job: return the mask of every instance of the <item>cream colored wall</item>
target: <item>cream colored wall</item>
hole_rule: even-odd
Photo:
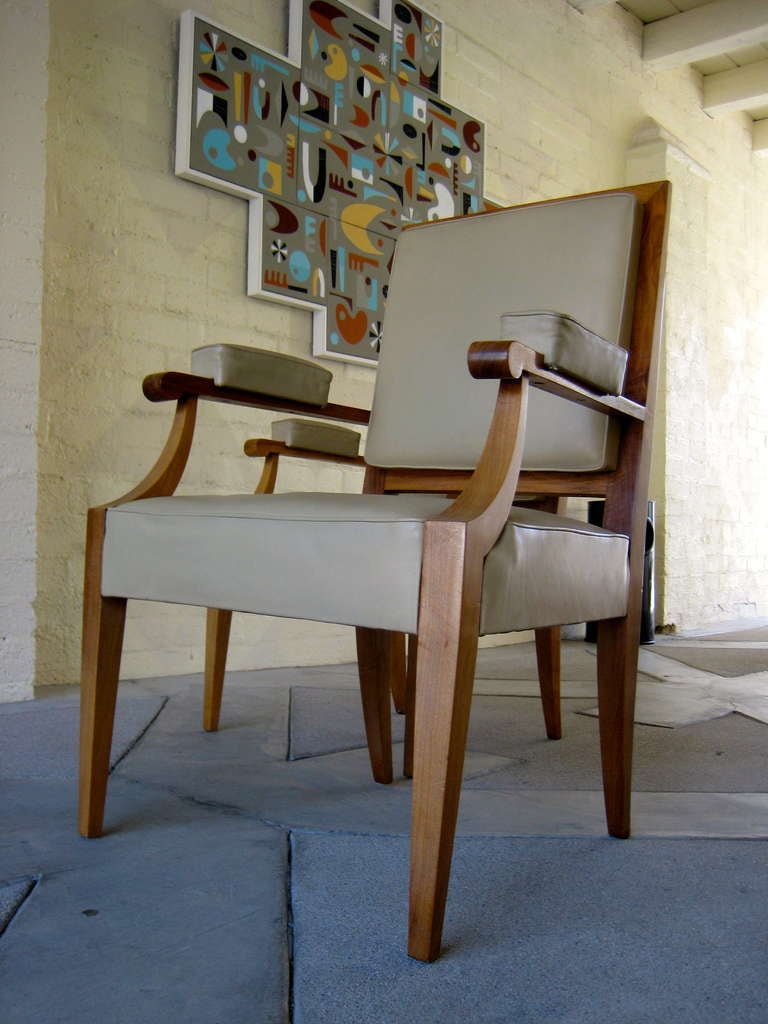
[[[48,0],[6,0],[0,8],[0,37],[6,42],[0,66],[0,137],[4,140],[0,167],[0,403],[0,702],[31,698],[35,665],[35,590],[38,384],[41,331],[43,230],[45,191],[45,155],[48,35]]]
[[[443,96],[486,121],[486,194],[509,203],[623,184],[628,150],[637,126],[650,116],[679,138],[706,173],[679,177],[669,290],[666,422],[670,432],[655,473],[664,489],[664,620],[679,627],[768,611],[768,540],[760,516],[767,482],[754,464],[764,459],[768,426],[758,387],[766,369],[759,338],[767,317],[763,263],[768,227],[760,205],[768,184],[768,168],[751,153],[747,124],[739,117],[713,122],[699,110],[699,81],[690,70],[652,75],[640,63],[640,25],[615,4],[581,15],[563,0],[437,0],[429,6],[445,21]],[[70,681],[77,676],[84,508],[114,497],[138,480],[164,437],[171,409],[151,406],[140,395],[140,380],[147,371],[187,367],[191,348],[209,341],[257,344],[300,355],[309,352],[309,314],[245,297],[246,202],[177,179],[172,175],[177,18],[184,5],[173,0],[130,0],[108,5],[91,0],[52,0],[48,148],[48,201],[45,242],[45,337],[41,357],[41,418],[38,585],[40,682]],[[353,654],[351,630],[305,623],[237,617],[229,665],[234,668],[344,660]],[[123,674],[140,676],[200,670],[202,612],[139,604],[129,614]],[[257,469],[239,453],[244,438],[268,431],[269,416],[205,407],[201,438],[182,488],[228,491],[251,487]],[[201,13],[279,51],[286,45],[286,0],[208,0]],[[372,374],[366,369],[336,363],[332,399],[362,405],[371,400]],[[354,471],[294,465],[283,475],[284,486],[358,487]],[[746,360],[751,361],[743,383],[734,376]]]

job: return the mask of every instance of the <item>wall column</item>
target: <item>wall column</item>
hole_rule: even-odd
[[[626,181],[631,184],[667,179],[673,183],[667,258],[665,310],[654,433],[649,497],[656,502],[656,625],[674,629],[677,617],[674,609],[685,603],[685,590],[698,573],[696,545],[692,532],[691,504],[697,500],[691,472],[698,461],[693,453],[702,440],[695,424],[707,390],[703,374],[707,344],[706,297],[708,239],[707,234],[710,178],[709,171],[687,154],[682,143],[651,118],[637,129],[626,157]]]
[[[0,222],[4,241],[0,251],[0,511],[0,702],[32,698],[35,669],[35,642],[37,459],[37,433],[40,347],[42,332],[42,259],[45,203],[47,68],[49,33],[47,0],[4,0],[0,14],[0,34],[7,43],[0,66],[0,134],[4,140],[0,174]]]

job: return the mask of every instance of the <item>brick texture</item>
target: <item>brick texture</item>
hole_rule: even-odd
[[[664,622],[679,628],[768,612],[768,538],[765,525],[767,409],[763,392],[768,360],[764,260],[768,236],[768,164],[751,152],[749,126],[742,114],[713,120],[701,111],[700,80],[688,69],[653,74],[642,66],[640,24],[615,3],[581,15],[563,0],[434,0],[428,5],[445,23],[443,96],[486,121],[486,193],[501,202],[517,202],[623,184],[629,143],[639,124],[651,117],[681,140],[700,174],[683,161],[676,170],[675,212],[670,251],[663,413],[667,437],[657,456],[663,558],[659,581]],[[117,495],[141,477],[164,438],[172,410],[148,405],[140,394],[140,378],[150,371],[188,367],[191,348],[206,342],[252,343],[303,356],[309,352],[310,320],[308,313],[245,297],[246,203],[178,179],[172,175],[178,15],[187,4],[177,0],[127,0],[117,5],[81,0],[49,0],[50,23],[44,288],[40,387],[38,558],[39,679],[65,683],[77,677],[84,509]],[[354,655],[351,629],[237,616],[229,665],[236,668],[343,660]],[[149,605],[131,611],[122,672],[137,676],[198,670],[202,662],[202,612]],[[269,431],[270,415],[206,407],[183,490],[231,491],[252,486],[258,468],[240,454],[244,439]],[[280,51],[286,46],[287,1],[210,0],[200,12]],[[284,487],[360,487],[359,473],[297,464],[286,469]],[[363,405],[371,401],[372,375],[366,368],[334,363],[333,400]],[[24,333],[35,316],[20,302],[14,316]],[[0,307],[5,322],[14,312]]]

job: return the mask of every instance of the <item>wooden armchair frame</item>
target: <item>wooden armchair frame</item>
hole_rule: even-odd
[[[204,681],[203,727],[206,731],[216,731],[219,727],[226,662],[233,613],[229,610],[209,608],[206,615]],[[361,456],[345,456],[304,448],[290,447],[283,442],[264,438],[245,441],[244,451],[247,456],[264,458],[264,465],[254,493],[259,494],[273,493],[276,485],[280,459],[286,457],[325,462],[364,468],[366,464]],[[405,666],[404,657],[402,667],[393,674],[393,697],[399,711],[398,698],[402,704],[405,687]]]
[[[414,769],[409,938],[410,956],[433,961],[439,953],[458,806],[478,638],[483,560],[505,527],[515,495],[542,495],[552,506],[571,495],[605,498],[604,528],[630,538],[628,614],[599,623],[597,661],[603,782],[608,830],[612,836],[627,837],[630,827],[632,739],[652,421],[651,406],[656,387],[657,349],[669,186],[665,182],[614,190],[635,193],[642,210],[641,240],[625,397],[604,397],[544,368],[540,357],[518,342],[475,342],[469,347],[468,364],[474,377],[499,379],[498,397],[485,446],[474,472],[367,468],[364,490],[380,494],[411,491],[458,494],[448,509],[425,522],[418,627],[418,651],[409,699],[414,706]],[[116,501],[88,511],[83,653],[80,814],[81,833],[91,836],[101,833],[126,599],[100,595],[101,556],[107,508],[128,501],[174,493],[189,455],[198,398],[367,424],[367,410],[333,404],[320,409],[231,388],[217,388],[209,379],[169,372],[146,379],[143,392],[151,401],[178,401],[173,424],[162,455],[141,483]],[[616,469],[594,473],[521,472],[528,390],[532,385],[620,420],[621,434]],[[395,634],[379,629],[357,628],[361,692],[374,777],[383,782],[392,779],[389,692]],[[557,672],[556,629],[537,631],[538,666],[546,668],[542,688],[553,690]]]

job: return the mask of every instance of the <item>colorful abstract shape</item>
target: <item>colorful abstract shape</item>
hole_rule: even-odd
[[[339,0],[290,0],[290,59],[258,46],[189,11],[182,16],[176,170],[179,175],[251,200],[249,216],[248,293],[301,305],[314,310],[314,354],[374,364],[385,335],[385,309],[389,274],[399,231],[407,223],[470,213],[483,208],[483,124],[440,100],[442,24],[408,0],[381,0],[382,18],[376,19]]]

